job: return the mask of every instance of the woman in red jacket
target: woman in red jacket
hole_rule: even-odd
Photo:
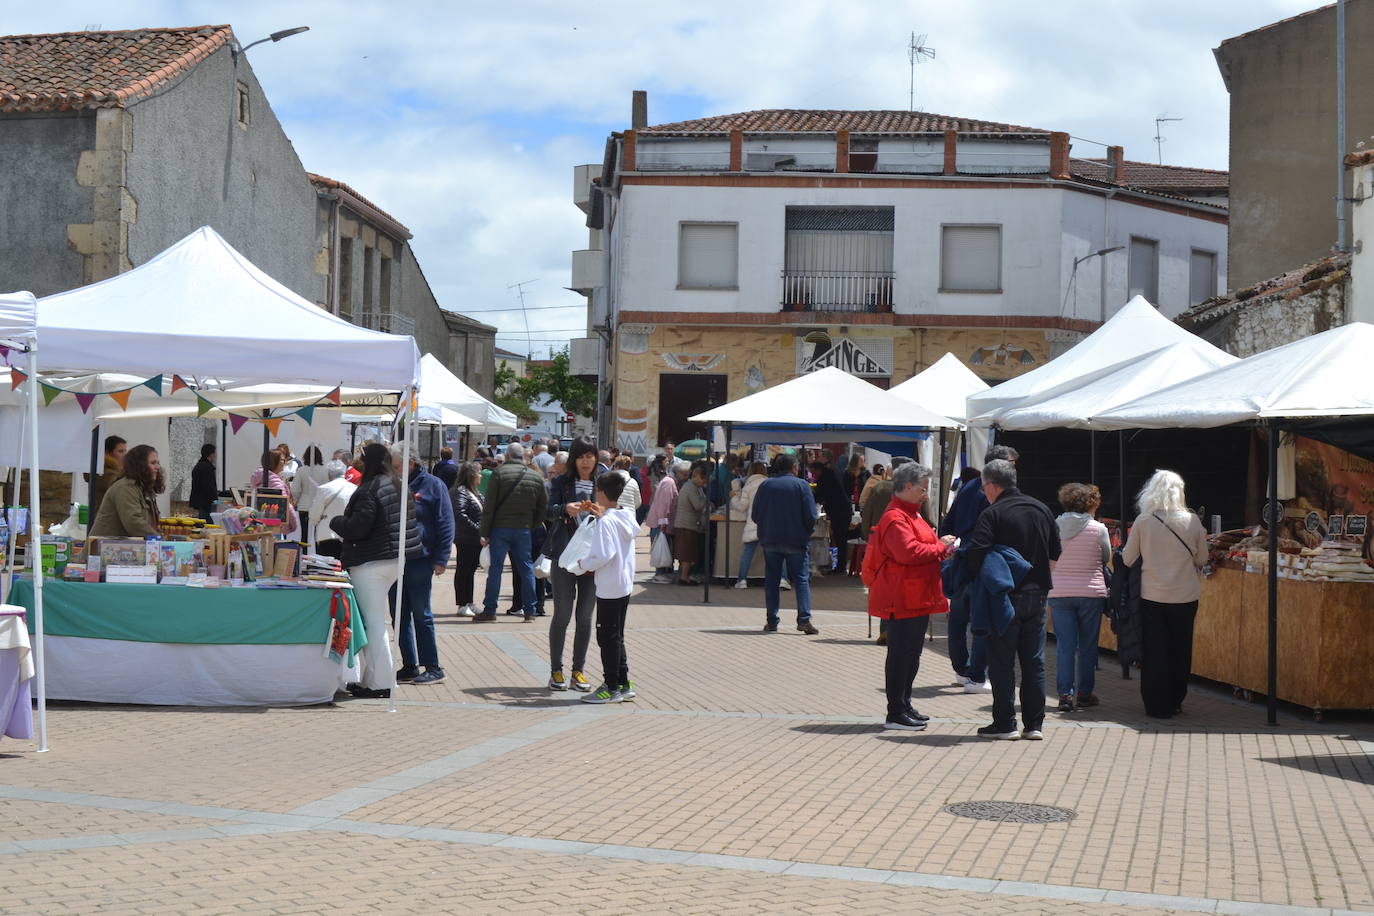
[[[941,562],[953,548],[954,536],[939,537],[919,513],[929,494],[931,469],[911,461],[893,471],[893,499],[869,538],[863,579],[869,586],[869,614],[887,621],[887,653],[885,669],[887,708],[885,729],[923,730],[929,717],[918,713],[911,704],[911,694],[931,614],[948,612],[948,605],[941,588]]]

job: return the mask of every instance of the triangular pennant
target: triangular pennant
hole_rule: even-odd
[[[174,374],[170,393],[174,394],[178,391],[184,389],[189,389],[190,387],[182,378],[179,374]]]
[[[109,392],[110,398],[118,404],[122,410],[127,410],[132,390],[127,388],[126,390]]]
[[[336,406],[341,406],[341,386],[335,386],[337,387],[325,395],[325,400],[329,400]]]
[[[11,386],[12,390],[17,389],[28,378],[27,373],[14,367],[11,371]]]
[[[96,394],[86,393],[74,393],[75,398],[80,406],[83,413],[86,413],[96,397]]]
[[[313,414],[315,410],[315,405],[309,405],[304,407],[299,408],[296,412],[307,424],[312,424],[313,420]]]
[[[62,390],[48,384],[40,383],[41,389],[44,399],[45,406],[49,406],[56,397],[60,395]]]
[[[229,423],[232,431],[235,435],[249,419],[246,417],[230,413],[228,416]]]
[[[199,395],[197,395],[197,416],[200,417],[215,407],[210,401]]]
[[[162,395],[163,374],[158,374],[144,382],[143,386],[147,387],[160,396]]]
[[[9,361],[10,348],[6,346],[0,345],[0,358],[3,358],[7,365]]]
[[[261,421],[272,437],[277,437],[284,418],[282,417],[274,417],[272,418],[265,418]]]

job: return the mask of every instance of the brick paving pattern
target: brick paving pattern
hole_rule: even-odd
[[[1142,716],[1136,680],[1122,680],[1111,656],[1103,656],[1097,710],[1047,717],[1045,742],[986,742],[973,733],[990,719],[990,698],[954,688],[941,622],[926,649],[913,700],[934,719],[925,733],[883,732],[882,651],[869,640],[856,580],[821,580],[815,590],[817,638],[796,633],[786,594],[781,632],[763,635],[762,590],[713,589],[709,606],[696,588],[642,585],[631,605],[627,646],[639,700],[597,710],[545,689],[548,618],[477,625],[455,618],[448,577],[435,586],[440,652],[449,680],[433,687],[402,686],[394,715],[378,700],[290,710],[195,710],[60,703],[50,714],[51,753],[38,755],[31,744],[0,742],[0,860],[10,875],[4,913],[101,912],[394,912],[425,907],[443,912],[903,913],[1374,912],[1374,723],[1356,714],[1316,723],[1299,709],[1284,709],[1278,729],[1263,726],[1263,707],[1238,701],[1216,685],[1194,684],[1184,717],[1164,724]],[[1002,824],[953,817],[942,806],[968,800],[1019,801],[1073,808],[1075,819],[1056,824]],[[601,674],[593,641],[588,676]]]

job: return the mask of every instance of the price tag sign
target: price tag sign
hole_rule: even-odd
[[[1330,537],[1337,538],[1343,535],[1345,527],[1345,516],[1333,514],[1328,518],[1328,532]]]

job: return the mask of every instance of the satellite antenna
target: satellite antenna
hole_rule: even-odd
[[[924,34],[918,36],[912,31],[908,48],[908,55],[910,70],[909,101],[909,110],[914,111],[914,72],[917,65],[927,60],[934,59],[935,55],[935,49],[926,45],[928,35]]]
[[[1156,129],[1156,134],[1154,138],[1157,146],[1157,153],[1158,163],[1162,166],[1162,143],[1165,141],[1162,135],[1161,124],[1167,122],[1182,122],[1183,118],[1168,117],[1163,114],[1155,119]]]
[[[537,282],[539,278],[523,281],[508,285],[507,289],[516,289],[519,300],[526,331],[527,345],[527,358],[533,359],[533,350],[529,322],[525,302],[524,286]]]

